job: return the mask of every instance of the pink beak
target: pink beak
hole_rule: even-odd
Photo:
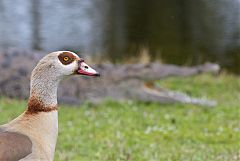
[[[85,61],[81,59],[81,60],[78,61],[78,67],[77,74],[91,76],[100,76],[100,74],[84,62]]]

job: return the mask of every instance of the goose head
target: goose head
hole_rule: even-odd
[[[101,75],[83,61],[84,60],[74,53],[69,51],[56,51],[58,52],[53,52],[49,54],[42,58],[34,69],[31,76],[30,93],[30,100],[37,98],[37,100],[41,102],[46,106],[55,106],[57,103],[57,88],[60,81],[64,78],[71,75],[80,75],[95,76],[99,76]]]
[[[100,76],[100,74],[88,65],[85,62],[85,61],[76,54],[72,52],[68,51],[56,51],[58,52],[53,52],[47,55],[41,60],[39,62],[33,72],[33,76],[36,75],[41,75],[41,73],[44,73],[46,77],[55,77],[56,79],[60,79],[66,76],[73,75],[79,75],[96,76]]]

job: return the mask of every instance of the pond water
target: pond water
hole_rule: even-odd
[[[111,33],[116,33],[110,35],[108,46],[109,57],[115,60],[128,58],[128,55],[136,56],[142,48],[145,48],[151,56],[152,60],[161,59],[164,63],[184,64],[193,65],[202,63],[206,61],[210,61],[220,63],[222,67],[232,72],[240,73],[240,0],[234,0],[230,1],[226,0],[220,0],[216,1],[200,0],[196,1],[188,0],[181,1],[177,0],[170,0],[156,1],[152,0],[148,1],[130,0],[132,1],[121,1],[121,4],[116,4],[111,24],[113,24]]]
[[[161,61],[165,63],[171,63],[183,65],[194,65],[209,61],[219,63],[223,68],[235,73],[240,73],[240,0],[170,0],[163,0],[159,1],[155,0],[83,0],[79,1],[75,0],[58,0],[26,1],[18,0],[14,1],[4,0],[0,0],[0,49],[12,47],[19,47],[29,49],[34,49],[47,51],[61,50],[65,49],[67,50],[80,51],[84,54],[99,55],[118,63],[134,58],[138,58],[141,53],[146,53],[150,55],[151,61]]]

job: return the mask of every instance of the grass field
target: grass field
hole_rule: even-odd
[[[224,74],[219,76],[201,75],[188,78],[171,78],[157,82],[160,86],[176,90],[183,91],[193,96],[204,96],[218,101],[218,105],[214,108],[202,107],[201,106],[177,104],[173,105],[163,105],[156,103],[145,103],[132,101],[128,102],[116,102],[108,100],[99,105],[85,104],[79,108],[73,107],[61,106],[59,113],[59,134],[55,157],[55,161],[236,161],[240,159],[240,82],[238,77]],[[22,112],[26,106],[26,102],[3,98],[0,101],[0,125],[14,118]]]

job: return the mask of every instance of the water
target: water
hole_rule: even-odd
[[[0,49],[12,47],[50,51],[68,49],[66,50],[80,51],[84,54],[99,55],[103,56],[115,62],[123,62],[133,58],[137,58],[143,51],[150,55],[151,61],[155,61],[160,60],[165,63],[169,63],[189,65],[194,65],[202,63],[206,61],[216,62],[229,71],[236,73],[240,73],[240,0],[220,0],[216,1],[202,0],[163,0],[159,1],[153,0],[89,0],[54,0],[50,1],[46,0],[38,1],[39,0],[25,1],[17,0],[13,2],[8,0],[0,0]]]
[[[109,52],[112,59],[117,59],[126,58],[129,53],[132,55],[139,53],[138,51],[143,47],[147,48],[151,56],[152,60],[161,59],[164,63],[184,64],[193,65],[202,63],[206,61],[210,61],[219,63],[226,69],[233,72],[240,73],[240,1],[236,0],[231,1],[225,0],[213,1],[203,0],[193,1],[189,0],[181,1],[175,0],[167,1],[157,1],[151,0],[146,2],[144,1],[131,0],[125,4],[127,12],[126,19],[122,20],[125,24],[123,34],[124,38],[115,36],[113,40],[109,41],[114,47],[110,48]],[[124,42],[124,45],[118,46],[116,45],[116,41]],[[110,52],[117,53],[116,56]],[[119,20],[117,17],[113,20]]]

